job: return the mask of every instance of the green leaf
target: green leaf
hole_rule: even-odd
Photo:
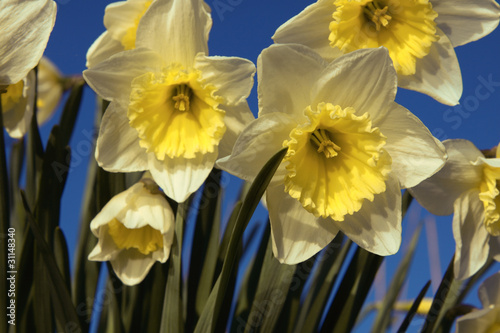
[[[74,127],[80,107],[82,98],[85,82],[82,77],[76,81],[72,87],[70,94],[65,104],[61,118],[59,123],[61,127],[61,145],[64,146],[68,145],[73,132]]]
[[[412,319],[416,313],[420,304],[426,293],[429,287],[430,287],[431,281],[429,280],[422,289],[412,305],[410,309],[406,315],[405,318],[401,324],[400,328],[398,329],[398,333],[401,332],[406,332],[407,329]]]
[[[237,255],[237,250],[241,241],[243,233],[254,211],[263,195],[266,188],[286,153],[286,149],[282,149],[269,160],[258,174],[246,196],[237,218],[226,253],[222,270],[205,306],[194,332],[214,332],[217,326],[217,322],[219,319],[220,312],[228,287]]]
[[[184,202],[179,204],[176,215],[175,228],[175,235],[170,254],[168,275],[164,298],[162,318],[160,332],[173,332],[182,333],[184,330],[182,290],[181,252],[183,237],[184,224],[187,217],[188,207],[188,203]]]
[[[443,314],[443,306],[449,293],[453,286],[454,278],[453,266],[454,260],[454,256],[453,256],[445,273],[431,305],[430,309],[421,332],[424,333],[429,333],[434,332],[434,329],[439,323]]]
[[[256,292],[248,318],[247,322],[238,322],[237,331],[241,332],[243,327],[245,333],[257,331],[268,332],[272,332],[284,306],[292,281],[294,281],[294,275],[297,265],[292,265],[280,264],[273,254],[271,240],[269,240]],[[293,292],[300,287],[295,286]]]
[[[65,288],[65,282],[58,268],[56,261],[50,248],[46,242],[40,229],[31,212],[26,198],[23,191],[21,193],[23,202],[27,215],[27,221],[36,240],[36,252],[40,254],[43,260],[50,282],[48,286],[52,297],[55,310],[56,321],[63,323],[74,323],[75,327],[79,327],[79,319],[75,309],[71,301],[70,291]]]
[[[341,282],[320,332],[347,332],[351,331],[368,293],[378,269],[383,260],[383,257],[376,255],[358,247],[353,257]]]
[[[61,273],[63,278],[66,283],[67,290],[70,291],[71,289],[70,270],[68,249],[65,237],[62,231],[59,227],[56,227],[54,231],[54,254],[58,268]]]
[[[413,235],[405,255],[400,263],[398,268],[394,275],[390,285],[390,287],[379,309],[373,325],[372,332],[385,332],[390,322],[391,314],[393,306],[396,301],[399,294],[407,277],[410,265],[412,261],[421,231],[421,224]]]
[[[328,299],[336,281],[346,257],[352,245],[352,241],[348,238],[337,255],[336,247],[341,245],[344,235],[340,231],[331,243],[333,248],[331,257],[336,258],[330,267],[330,260],[326,260],[321,264],[320,270],[324,270],[328,269],[326,276],[323,283],[319,285],[316,295],[313,299],[312,306],[308,313],[302,329],[300,332],[317,332],[320,324],[321,318],[326,306]]]

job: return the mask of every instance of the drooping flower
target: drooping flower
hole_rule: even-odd
[[[457,105],[463,90],[460,70],[454,48],[484,37],[496,28],[500,20],[500,6],[493,0],[478,0],[471,2],[444,0],[319,0],[278,28],[273,38],[276,43],[298,43],[309,46],[317,51],[327,60],[333,59],[344,53],[348,53],[358,49],[385,46],[388,50],[398,74],[398,86],[417,91],[427,94],[442,103],[450,105]]]
[[[489,333],[495,333],[500,331],[500,271],[486,279],[480,286],[478,291],[478,295],[484,309],[473,311],[457,319],[456,326],[456,333],[480,332]]]
[[[47,44],[49,37],[55,22],[57,7],[55,2],[51,0],[23,1],[13,0],[4,0],[0,2],[0,25],[2,33],[0,35],[0,88],[7,85],[16,84],[25,78],[30,70],[36,66],[41,58]]]
[[[104,24],[107,30],[102,34],[98,38],[89,49],[87,55],[87,67],[90,68],[103,61],[115,54],[122,51],[134,49],[135,45],[137,30],[140,21],[151,4],[153,0],[128,0],[126,1],[121,1],[109,4],[105,9]]]
[[[28,129],[33,115],[35,94],[35,73],[33,69],[23,80],[6,87],[6,92],[1,96],[4,127],[10,136],[14,138],[20,138],[24,136]],[[39,125],[43,124],[52,116],[60,101],[64,90],[62,76],[58,69],[47,58],[42,57],[38,66],[38,81],[37,110],[37,121]]]
[[[253,180],[266,161],[284,146],[288,151],[266,191],[266,199],[270,217],[274,254],[282,262],[291,264],[306,260],[327,245],[340,230],[360,246],[379,255],[393,254],[398,250],[401,240],[401,188],[414,186],[434,173],[443,165],[445,158],[444,149],[417,118],[407,110],[394,102],[397,87],[395,70],[385,48],[360,50],[341,57],[328,64],[316,53],[307,47],[295,44],[275,44],[262,52],[258,60],[259,117],[241,133],[230,156],[219,160],[216,164],[224,170],[246,180]]]
[[[142,281],[156,261],[163,263],[168,259],[174,235],[174,218],[173,211],[155,183],[150,179],[145,178],[128,189],[113,197],[96,216],[92,221],[90,226],[93,233],[98,239],[98,243],[89,255],[88,259],[94,261],[109,261],[115,273],[125,285],[136,285]]]
[[[448,215],[453,213],[453,233],[456,244],[454,268],[455,278],[460,279],[466,279],[478,271],[486,262],[489,257],[494,257],[498,262],[500,258],[500,148],[496,149],[495,155],[487,158],[468,140],[447,140],[443,142],[449,157],[444,167],[436,174],[410,190],[412,194],[424,208],[436,215]]]
[[[109,59],[84,72],[84,77],[92,88],[103,98],[112,101],[103,118],[97,143],[96,158],[100,166],[109,171],[126,172],[149,170],[156,181],[168,196],[179,202],[186,200],[188,196],[199,188],[213,167],[216,159],[229,154],[236,138],[244,125],[254,119],[246,101],[252,87],[255,67],[249,60],[233,57],[209,57],[207,41],[212,21],[206,5],[202,0],[158,0],[153,2],[142,18],[137,29],[136,48],[116,54]]]

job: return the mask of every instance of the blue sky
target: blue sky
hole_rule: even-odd
[[[396,101],[417,115],[438,139],[463,138],[470,140],[481,149],[494,147],[500,140],[500,67],[498,63],[500,52],[500,29],[479,41],[456,48],[456,52],[461,66],[464,88],[461,106],[451,107],[441,104],[422,94],[400,89]],[[313,1],[257,0],[208,0],[208,4],[212,7],[213,25],[209,40],[210,55],[239,56],[255,62],[261,50],[272,43],[271,36],[280,25],[309,5]],[[75,0],[59,0],[56,23],[45,54],[67,75],[80,74],[85,68],[85,55],[89,46],[105,30],[102,22],[105,6],[112,1],[94,0],[81,1]],[[88,160],[93,157],[88,149],[92,137],[95,101],[93,92],[87,88],[84,97],[84,101],[72,141],[73,159],[67,185],[64,193],[62,211],[62,225],[72,252],[77,240],[80,207]],[[424,230],[415,262],[412,267],[408,297],[414,297],[429,277],[429,259]],[[440,265],[443,273],[454,251],[454,243],[451,231],[451,217],[436,218],[438,242]],[[406,220],[403,226],[404,234],[402,249],[418,222],[428,218],[428,213],[417,205],[413,205],[409,213],[412,217],[411,221]],[[386,278],[389,279],[401,255],[399,254],[386,260],[387,271]],[[41,131],[45,142],[51,127],[60,116],[60,111]],[[250,109],[256,114],[258,108],[255,88],[249,98]],[[229,182],[228,188],[231,192],[238,182],[234,179]],[[260,208],[258,218],[265,221],[265,212]],[[478,90],[490,92],[488,96],[478,94]],[[477,303],[475,293],[470,301]]]

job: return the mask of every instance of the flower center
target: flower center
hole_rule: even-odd
[[[290,138],[283,143],[283,147],[288,147],[288,151],[285,157],[287,173],[285,177],[285,190],[294,198],[300,201],[304,208],[315,215],[325,218],[329,217],[337,221],[343,221],[346,214],[352,214],[360,210],[365,199],[373,201],[374,195],[384,192],[386,188],[385,181],[391,165],[391,158],[383,148],[386,139],[377,127],[373,127],[367,113],[361,116],[355,115],[355,110],[350,107],[343,109],[339,106],[328,103],[320,103],[314,112],[310,106],[306,108],[305,113],[308,120],[291,131]]]
[[[172,97],[173,101],[175,102],[174,107],[177,111],[189,111],[190,105],[190,98],[192,94],[192,92],[188,85],[183,84],[176,86],[176,95]]]
[[[332,142],[328,133],[325,129],[318,129],[312,133],[310,139],[311,143],[317,148],[317,152],[319,153],[323,152],[326,157],[329,158],[335,157],[341,149],[339,146]]]
[[[367,19],[371,20],[375,25],[377,31],[380,31],[381,26],[386,27],[389,23],[392,18],[391,16],[387,14],[388,10],[388,6],[387,5],[382,8],[380,4],[376,1],[368,3],[364,8],[364,13]]]
[[[212,153],[225,132],[224,116],[225,112],[217,107],[223,101],[221,97],[215,95],[216,89],[212,85],[206,84],[201,80],[200,72],[195,70],[187,70],[180,66],[171,66],[158,73],[148,72],[134,79],[132,85],[128,115],[130,125],[137,130],[141,146],[149,152],[154,152],[157,159],[164,160],[166,155],[170,158],[180,157],[187,158],[194,158],[197,153]]]
[[[159,230],[155,229],[148,225],[137,229],[130,229],[126,227],[118,220],[115,218],[108,223],[108,233],[117,247],[120,249],[137,249],[141,254],[147,255],[159,249],[163,248],[163,236]]]
[[[480,190],[479,199],[483,202],[485,213],[485,227],[490,234],[494,236],[500,236],[500,167],[493,167],[486,164],[483,170],[483,180],[480,186]]]
[[[24,81],[22,80],[14,84],[12,84],[7,87],[7,91],[5,93],[1,94],[2,112],[4,113],[13,109],[17,103],[19,103],[20,99],[22,98],[24,86]]]
[[[130,50],[135,48],[136,37],[138,26],[142,17],[143,17],[145,13],[151,4],[153,0],[149,0],[144,2],[142,9],[135,18],[132,25],[128,28],[123,36],[120,41],[125,50]]]
[[[435,21],[437,14],[432,8],[431,3],[427,0],[416,1],[412,0],[335,0],[335,11],[332,16],[334,20],[330,24],[330,33],[329,38],[331,47],[336,47],[345,53],[365,48],[376,48],[384,45],[388,50],[398,74],[405,75],[413,75],[416,70],[416,60],[424,57],[429,53],[432,43],[438,40]]]

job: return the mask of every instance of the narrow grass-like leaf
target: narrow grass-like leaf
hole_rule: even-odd
[[[327,283],[326,279],[331,268],[334,264],[342,248],[342,242],[344,238],[343,233],[338,233],[337,235],[323,251],[321,251],[316,260],[319,261],[318,267],[314,271],[310,279],[310,289],[306,295],[303,303],[301,306],[299,315],[294,328],[294,332],[300,332],[302,329],[312,304],[317,301],[317,296],[322,286]]]
[[[390,322],[392,309],[407,277],[410,265],[412,261],[421,231],[421,224],[413,235],[408,248],[390,284],[390,287],[379,309],[372,328],[372,332],[385,332]]]
[[[296,280],[294,277],[297,265],[292,265],[280,264],[273,254],[271,240],[269,240],[256,292],[248,318],[247,323],[242,323],[245,333],[257,331],[268,332],[272,332],[285,304],[288,299],[291,283]],[[301,288],[297,285],[293,288],[292,293]],[[241,332],[241,326],[236,329]],[[294,297],[291,294],[290,298]]]
[[[54,254],[56,261],[57,265],[66,284],[66,287],[69,293],[71,289],[70,271],[69,264],[69,258],[68,249],[65,237],[62,231],[59,227],[56,227],[54,231]]]
[[[430,287],[431,281],[429,280],[424,286],[413,303],[410,309],[406,315],[398,330],[398,333],[402,333],[406,331],[412,319],[416,313],[420,304],[426,293],[429,287]]]
[[[359,247],[353,257],[341,282],[338,290],[321,329],[322,333],[335,331],[336,332],[347,332],[351,331],[355,323],[357,317],[362,307],[377,271],[384,257],[373,254]]]
[[[143,307],[143,318],[142,323],[146,323],[147,327],[146,332],[160,332],[164,298],[165,292],[168,273],[168,265],[159,263],[157,262],[153,267],[153,282],[151,286],[150,291],[151,295],[149,303],[149,307]]]
[[[76,81],[72,87],[68,98],[65,104],[61,118],[59,123],[61,127],[61,136],[60,138],[62,147],[68,145],[71,137],[80,107],[82,98],[85,82],[82,77]]]
[[[323,283],[318,291],[311,308],[306,318],[301,332],[317,332],[320,324],[321,318],[327,303],[330,294],[333,288],[345,259],[352,245],[352,241],[348,238],[341,249],[340,253],[337,255],[333,264],[330,268]],[[334,242],[341,242],[344,236],[340,231],[334,240]],[[340,240],[336,239],[340,238]]]
[[[79,320],[75,309],[71,301],[71,297],[69,292],[65,287],[64,280],[57,266],[57,264],[48,244],[46,242],[41,231],[33,217],[26,198],[23,192],[21,192],[23,202],[27,215],[27,220],[36,240],[36,251],[40,253],[46,266],[47,271],[50,278],[50,283],[48,285],[54,298],[54,302],[59,302],[61,312],[56,312],[55,315],[60,322],[69,323],[74,323],[79,326]]]
[[[439,324],[440,319],[442,310],[449,292],[451,289],[454,278],[453,266],[454,262],[454,256],[453,256],[443,277],[443,278],[434,298],[430,309],[421,332],[424,333],[429,333],[433,332],[435,327]]]
[[[247,194],[238,215],[227,250],[222,270],[215,286],[211,293],[194,332],[214,332],[219,318],[220,310],[226,294],[226,290],[230,280],[237,255],[237,250],[241,241],[243,233],[253,213],[264,193],[266,188],[286,153],[286,149],[282,149],[271,158],[265,165],[256,177]]]
[[[257,252],[248,265],[241,284],[240,295],[239,293],[231,329],[232,332],[237,331],[237,327],[248,320],[248,317],[250,313],[251,307],[254,301],[259,281],[259,277],[261,273],[266,255],[268,243],[270,240],[270,224],[268,220],[267,222],[262,236],[259,240],[259,244],[257,248]]]
[[[160,332],[173,332],[182,333],[184,330],[183,310],[182,289],[181,253],[183,237],[184,224],[187,217],[188,207],[188,202],[179,204],[176,215],[175,228],[175,235],[170,254],[169,261],[169,267],[163,307],[163,311]]]

